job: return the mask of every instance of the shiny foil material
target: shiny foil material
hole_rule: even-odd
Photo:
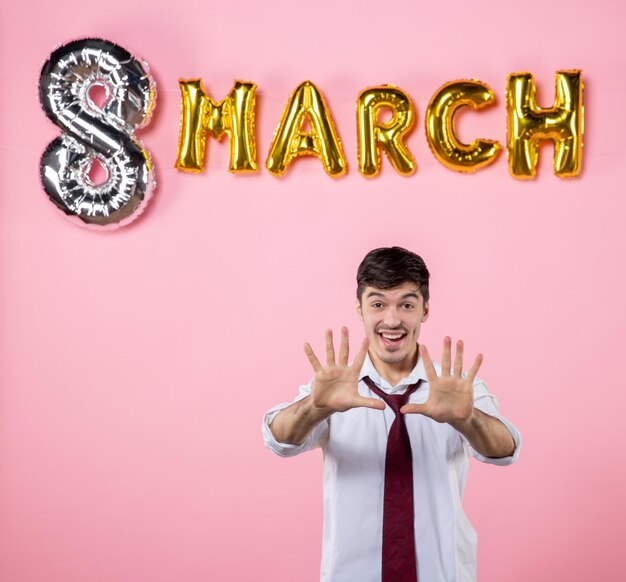
[[[149,73],[148,65],[131,56],[128,51],[109,41],[91,38],[74,41],[57,48],[43,66],[39,83],[40,101],[47,116],[64,131],[61,136],[51,142],[42,155],[40,166],[42,183],[50,200],[69,217],[82,224],[111,229],[131,222],[142,212],[155,186],[154,169],[148,152],[134,134],[135,130],[148,124],[155,103],[156,85]],[[96,158],[106,170],[107,178],[103,184],[94,184],[88,174]],[[105,95],[100,107],[93,101],[91,92],[94,85],[103,88]]]
[[[255,128],[255,98],[256,84],[237,81],[228,96],[218,102],[211,99],[204,89],[200,79],[179,80],[181,95],[181,116],[176,169],[191,172],[199,172],[204,169],[207,137],[211,136],[218,140],[227,135],[230,142],[230,162],[229,171],[235,173],[252,172],[257,171]]]
[[[341,176],[347,171],[347,166],[342,150],[341,143],[328,107],[323,95],[315,85],[309,81],[305,81],[292,93],[282,115],[279,126],[275,131],[266,163],[266,167],[270,173],[276,176],[282,176],[293,159],[306,155],[314,155],[321,161],[327,174],[334,178]],[[310,131],[303,131],[304,121],[309,121]]]
[[[410,175],[416,171],[416,163],[405,142],[406,138],[414,126],[416,116],[413,104],[409,96],[400,89],[391,85],[383,85],[365,89],[358,96],[356,109],[357,116],[358,154],[359,171],[362,175],[368,177],[374,177],[380,172],[381,164],[380,149],[384,152],[394,168],[400,174],[406,176]],[[386,122],[379,120],[379,113],[386,109],[392,113],[392,117]]]
[[[556,176],[564,178],[577,176],[581,173],[584,124],[583,83],[581,70],[566,70],[556,72],[555,87],[555,98],[552,108],[539,108],[536,98],[536,88],[533,76],[529,73],[522,72],[509,75],[506,94],[507,106],[507,154],[510,172],[513,177],[521,179],[531,179],[535,177],[537,168],[540,142],[544,140],[551,140],[554,144],[553,168]]]
[[[465,107],[475,110],[480,110],[492,106],[495,102],[495,95],[489,86],[477,80],[458,80],[444,84],[433,96],[426,111],[426,134],[429,146],[436,159],[448,169],[460,172],[474,172],[494,162],[500,154],[501,146],[497,141],[485,139],[476,139],[469,144],[462,143],[456,135],[454,120],[458,110]]]

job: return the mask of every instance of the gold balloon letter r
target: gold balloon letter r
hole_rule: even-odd
[[[359,171],[363,176],[372,177],[379,173],[381,165],[379,147],[383,150],[394,168],[401,175],[411,175],[416,170],[416,164],[413,157],[405,144],[405,138],[414,126],[415,120],[415,114],[412,102],[408,95],[398,88],[390,85],[367,88],[359,94],[357,101],[357,121],[358,163]],[[385,108],[390,109],[393,117],[388,122],[380,122],[378,118],[380,110]]]

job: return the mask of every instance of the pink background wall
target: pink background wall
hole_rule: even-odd
[[[301,347],[305,339],[320,347],[325,326],[350,325],[355,343],[363,334],[354,311],[354,272],[364,253],[377,246],[399,244],[422,253],[432,272],[431,316],[421,337],[438,356],[443,335],[465,338],[468,353],[485,352],[481,375],[499,398],[502,410],[523,432],[524,448],[519,464],[506,469],[472,463],[465,507],[479,534],[479,577],[482,582],[620,581],[626,577],[621,543],[625,519],[624,391],[624,196],[625,10],[618,0],[437,3],[409,1],[281,2],[84,2],[3,3],[0,42],[2,94],[0,113],[0,579],[7,582],[314,581],[318,576],[321,535],[321,457],[316,453],[290,460],[276,458],[263,448],[260,433],[261,414],[274,403],[291,399],[311,374]],[[41,64],[57,44],[89,35],[106,37],[148,60],[158,84],[158,106],[151,126],[140,133],[157,165],[158,188],[146,214],[129,227],[105,235],[76,227],[55,211],[42,192],[37,171],[41,152],[59,132],[40,110],[36,89]],[[423,119],[430,97],[445,81],[477,77],[495,90],[498,105],[483,113],[461,115],[461,138],[490,137],[505,143],[504,87],[508,73],[528,70],[535,75],[542,105],[552,104],[556,69],[582,68],[586,90],[586,126],[583,175],[564,181],[552,176],[552,147],[543,147],[538,179],[525,183],[509,177],[505,156],[474,176],[455,174],[435,161],[425,141]],[[228,143],[210,142],[207,172],[188,176],[174,170],[179,114],[178,78],[201,77],[212,97],[222,98],[238,78],[258,83],[257,134],[261,165],[289,93],[307,78],[325,93],[345,149],[350,172],[337,182],[327,177],[316,158],[297,160],[281,180],[263,170],[248,177],[228,175]],[[408,142],[419,166],[414,177],[399,178],[385,160],[381,177],[367,182],[357,171],[355,101],[361,88],[391,82],[406,90],[416,103],[418,125]]]

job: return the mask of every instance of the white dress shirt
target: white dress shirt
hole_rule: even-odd
[[[380,582],[381,572],[384,473],[387,433],[396,416],[388,405],[383,411],[366,408],[357,408],[341,413],[335,413],[317,425],[301,445],[291,445],[277,442],[269,428],[272,418],[291,403],[281,403],[267,412],[264,419],[263,432],[266,446],[280,456],[288,457],[318,447],[323,449],[324,469],[323,483],[324,511],[321,580],[325,582]],[[473,385],[476,408],[502,421],[510,431],[515,443],[514,455],[504,458],[487,458],[474,451],[462,435],[448,424],[437,422],[420,414],[406,414],[405,419],[412,446],[414,490],[416,555],[420,582],[471,582],[476,580],[476,534],[460,505],[466,480],[470,453],[481,461],[498,465],[508,465],[516,460],[520,451],[520,434],[510,422],[498,414],[498,403],[481,379],[476,377]],[[421,357],[409,376],[393,387],[377,372],[368,356],[362,367],[358,389],[362,396],[378,398],[361,379],[368,375],[380,389],[387,393],[403,393],[410,384],[423,380],[416,392],[410,396],[409,403],[422,403],[427,400],[429,388]],[[311,390],[312,381],[300,388],[296,401],[308,396]],[[435,364],[436,371],[440,375],[440,366]]]

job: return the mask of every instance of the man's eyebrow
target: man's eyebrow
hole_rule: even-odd
[[[411,297],[415,298],[415,299],[419,300],[420,296],[417,292],[407,292],[401,296],[401,299],[405,299]],[[367,293],[366,298],[375,297],[385,297],[384,293],[377,291],[371,291]]]
[[[413,297],[418,300],[419,300],[420,296],[417,292],[408,292],[402,296],[402,299]]]

